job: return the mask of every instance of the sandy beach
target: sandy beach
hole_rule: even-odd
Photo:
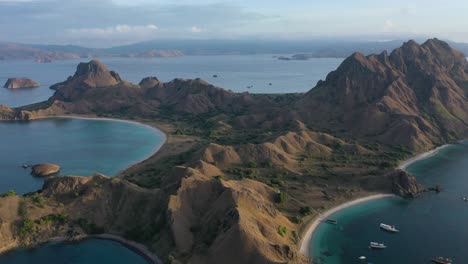
[[[309,256],[309,250],[312,236],[315,230],[321,222],[332,214],[336,212],[355,205],[372,200],[386,198],[391,197],[395,197],[395,195],[389,194],[379,194],[354,200],[343,204],[326,211],[317,217],[308,228],[302,239],[300,243],[300,252],[306,256]],[[426,152],[419,154],[404,161],[396,168],[399,169],[404,170],[408,167],[414,163],[431,157],[436,155],[439,151],[451,145],[450,144],[446,144]]]
[[[373,200],[387,198],[396,196],[392,194],[378,194],[350,201],[335,207],[319,215],[312,223],[308,228],[305,234],[304,234],[300,243],[300,253],[306,256],[309,256],[309,250],[312,236],[315,230],[322,221],[334,213],[349,207],[365,202]]]
[[[152,252],[145,246],[136,242],[127,240],[121,237],[115,235],[109,234],[102,234],[100,235],[90,236],[90,238],[94,238],[115,241],[132,250],[144,257],[149,261],[152,263],[157,264],[162,264],[163,262]]]
[[[445,148],[449,146],[451,146],[451,144],[446,144],[426,152],[422,153],[404,161],[396,168],[403,170],[404,170],[408,167],[414,163],[434,156],[440,151]]]

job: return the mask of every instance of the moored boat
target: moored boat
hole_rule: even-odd
[[[372,242],[371,241],[369,247],[372,249],[384,249],[388,247],[382,243]]]
[[[400,231],[397,229],[396,228],[394,225],[389,225],[382,223],[380,224],[380,228],[386,231],[394,233],[396,233]]]
[[[449,258],[440,257],[436,257],[431,260],[433,263],[444,264],[452,264],[452,260]]]
[[[337,225],[338,222],[336,221],[338,220],[326,219],[325,222],[331,224]]]

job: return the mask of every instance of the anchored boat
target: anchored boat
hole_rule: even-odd
[[[337,225],[338,224],[337,220],[327,219],[326,218],[325,222],[330,224]]]
[[[394,233],[396,233],[400,231],[397,229],[396,228],[394,225],[389,225],[382,223],[380,224],[380,228],[386,231]]]
[[[372,249],[384,249],[388,247],[382,243],[372,242],[371,241],[369,247]]]
[[[437,258],[433,258],[432,261],[433,263],[444,264],[452,264],[452,260],[450,258],[438,257]]]

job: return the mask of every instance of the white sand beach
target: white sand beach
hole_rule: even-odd
[[[304,234],[300,243],[300,251],[304,256],[309,256],[309,252],[311,241],[312,236],[315,230],[321,222],[334,213],[349,207],[365,202],[378,199],[393,197],[396,195],[390,194],[378,194],[350,201],[328,210],[317,217],[308,228],[305,234]]]

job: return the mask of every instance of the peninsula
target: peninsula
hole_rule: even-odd
[[[0,252],[17,247],[38,244],[60,235],[71,239],[87,234],[113,234],[145,245],[166,263],[307,263],[308,259],[298,250],[303,232],[322,210],[375,193],[395,194],[412,198],[425,190],[412,175],[397,169],[400,162],[416,154],[468,136],[468,63],[464,55],[440,40],[430,39],[421,45],[411,40],[390,53],[366,56],[355,52],[314,88],[305,94],[268,95],[230,92],[199,79],[177,79],[164,83],[154,77],[146,78],[138,85],[126,81],[97,60],[80,64],[75,74],[63,82],[52,86],[55,94],[47,101],[19,108],[0,107],[0,120],[29,120],[57,116],[79,116],[129,119],[158,127],[167,134],[166,144],[154,156],[122,172],[117,178],[95,175],[88,177],[54,177],[47,179],[39,192],[20,197],[7,193],[0,200]]]

